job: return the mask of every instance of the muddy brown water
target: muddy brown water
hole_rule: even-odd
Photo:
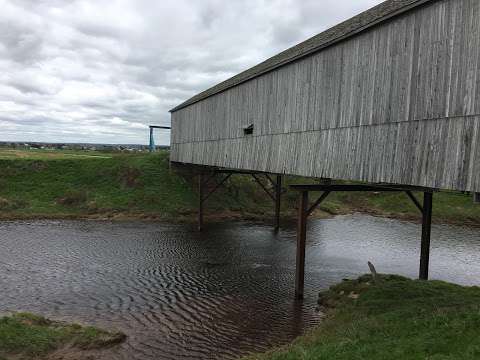
[[[295,260],[295,228],[286,228],[276,235],[269,226],[249,223],[230,223],[210,226],[201,235],[190,226],[137,222],[64,221],[0,222],[0,312],[19,310],[34,312],[59,320],[76,321],[120,330],[128,334],[128,340],[110,354],[108,358],[129,359],[234,359],[248,353],[261,351],[286,343],[321,321],[315,310],[317,292],[345,278],[353,278],[368,271],[367,261],[372,261],[380,272],[401,274],[412,277],[417,276],[420,226],[412,223],[361,215],[351,215],[309,222],[306,277],[306,300],[301,303],[293,301]],[[469,285],[480,285],[480,230],[443,225],[433,227],[431,263],[431,274],[433,278]]]

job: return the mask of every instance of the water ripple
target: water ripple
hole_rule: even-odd
[[[365,264],[370,260],[383,272],[393,272],[416,276],[419,225],[357,215],[312,222],[309,231],[306,282],[306,301],[301,304],[292,301],[295,253],[295,229],[286,229],[279,235],[274,235],[269,227],[249,224],[230,224],[212,227],[202,235],[187,227],[139,222],[125,223],[64,221],[0,222],[0,311],[17,310],[37,312],[60,320],[78,321],[121,330],[128,334],[128,341],[108,356],[119,359],[234,359],[241,355],[286,343],[317,323],[321,319],[314,310],[317,291],[345,278],[356,276],[367,271]],[[477,276],[480,271],[480,239],[478,231],[437,225],[433,230],[432,273],[434,277],[467,284],[478,284]]]

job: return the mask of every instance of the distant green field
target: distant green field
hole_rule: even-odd
[[[90,151],[28,150],[0,149],[0,218],[8,219],[38,217],[83,217],[114,216],[163,218],[176,220],[180,217],[193,219],[197,206],[196,182],[193,177],[182,178],[169,169],[169,151],[161,151],[155,154],[139,153],[109,153]],[[330,195],[317,215],[345,214],[357,211],[387,216],[418,220],[419,212],[404,193],[335,193]],[[227,214],[263,218],[272,216],[273,204],[251,177],[235,175],[221,189],[210,198],[207,204],[210,214],[217,215]],[[451,223],[480,225],[480,206],[473,204],[471,195],[454,192],[441,192],[434,195],[434,221]],[[296,215],[297,193],[290,191],[284,196],[282,208],[284,216],[293,219]],[[308,179],[287,178],[285,184],[312,182]]]
[[[0,159],[34,159],[39,160],[62,159],[85,158],[110,158],[111,156],[91,151],[84,151],[52,150],[27,150],[5,149],[0,148]]]

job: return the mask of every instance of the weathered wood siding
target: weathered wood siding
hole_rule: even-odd
[[[404,184],[449,189],[480,191],[480,0],[438,0],[419,7],[306,58],[294,62],[172,113],[172,161],[315,177]],[[242,128],[254,123],[254,136],[245,136]]]

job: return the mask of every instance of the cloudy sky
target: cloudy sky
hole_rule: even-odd
[[[0,141],[92,142],[113,143],[146,143],[148,139],[148,124],[169,125],[169,109],[201,91],[380,2],[379,0],[109,0],[0,0]],[[157,143],[168,143],[168,133],[157,134]]]

